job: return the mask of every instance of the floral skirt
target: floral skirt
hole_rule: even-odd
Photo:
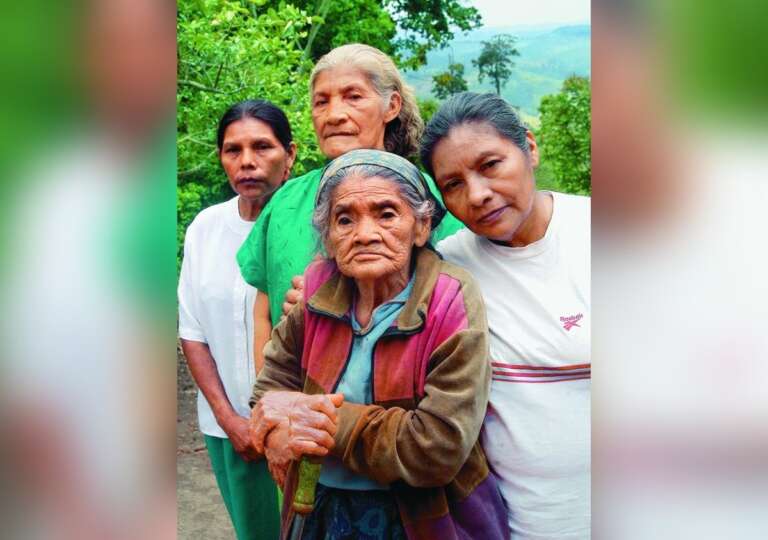
[[[361,491],[332,488],[317,484],[314,512],[307,517],[302,534],[302,540],[405,540],[406,536],[395,500],[389,491],[379,490]]]

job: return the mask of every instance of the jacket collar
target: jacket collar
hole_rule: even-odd
[[[415,262],[415,279],[412,294],[406,302],[396,321],[397,330],[404,333],[414,333],[420,331],[425,323],[429,300],[439,275],[441,258],[438,253],[429,248],[415,248],[414,252]],[[356,291],[354,280],[342,275],[337,268],[330,278],[318,288],[314,295],[307,302],[309,310],[319,314],[331,317],[349,322],[353,295]]]

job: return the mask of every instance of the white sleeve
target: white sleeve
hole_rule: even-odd
[[[199,319],[199,306],[197,290],[199,283],[195,278],[194,247],[194,221],[187,229],[184,245],[184,255],[179,279],[178,290],[179,330],[179,337],[186,340],[208,343],[204,331]]]
[[[456,261],[461,259],[461,248],[460,235],[464,232],[460,230],[450,236],[445,238],[436,244],[435,248],[446,261],[456,264]]]

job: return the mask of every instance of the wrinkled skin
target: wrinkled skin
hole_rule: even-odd
[[[418,221],[408,203],[402,199],[394,181],[378,177],[364,178],[350,176],[337,186],[332,194],[330,224],[326,246],[329,256],[334,258],[341,274],[354,278],[357,288],[356,317],[365,326],[373,308],[394,296],[408,283],[411,257],[414,246],[423,246],[428,240],[430,231],[429,220]]]
[[[312,91],[312,120],[320,149],[327,158],[333,159],[354,149],[367,148],[384,150],[384,139],[386,124],[398,117],[401,109],[402,99],[399,93],[394,91],[387,102],[377,93],[365,74],[360,70],[353,67],[340,66],[321,71],[315,79]]]
[[[251,419],[251,442],[258,452],[263,452],[268,461],[268,466],[276,482],[281,485],[290,462],[306,455],[325,456],[335,444],[333,438],[338,428],[336,410],[343,402],[343,394],[310,395],[292,391],[271,391],[266,393],[253,408]]]

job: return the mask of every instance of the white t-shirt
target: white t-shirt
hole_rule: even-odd
[[[486,304],[491,340],[490,347],[493,375],[489,405],[482,433],[482,443],[510,511],[509,521],[515,540],[590,539],[590,402],[591,370],[590,333],[590,198],[553,193],[553,214],[547,232],[541,240],[521,248],[499,246],[465,229],[439,243],[437,248],[448,261],[467,268],[479,283]]]
[[[187,229],[178,290],[179,308],[179,337],[208,344],[226,393],[234,409],[243,417],[250,417],[248,402],[255,380],[255,370],[253,360],[253,306],[257,290],[242,279],[236,260],[236,253],[254,224],[239,217],[238,196],[228,201],[208,208],[199,213]],[[198,390],[198,413],[201,433],[226,438],[202,392]]]

